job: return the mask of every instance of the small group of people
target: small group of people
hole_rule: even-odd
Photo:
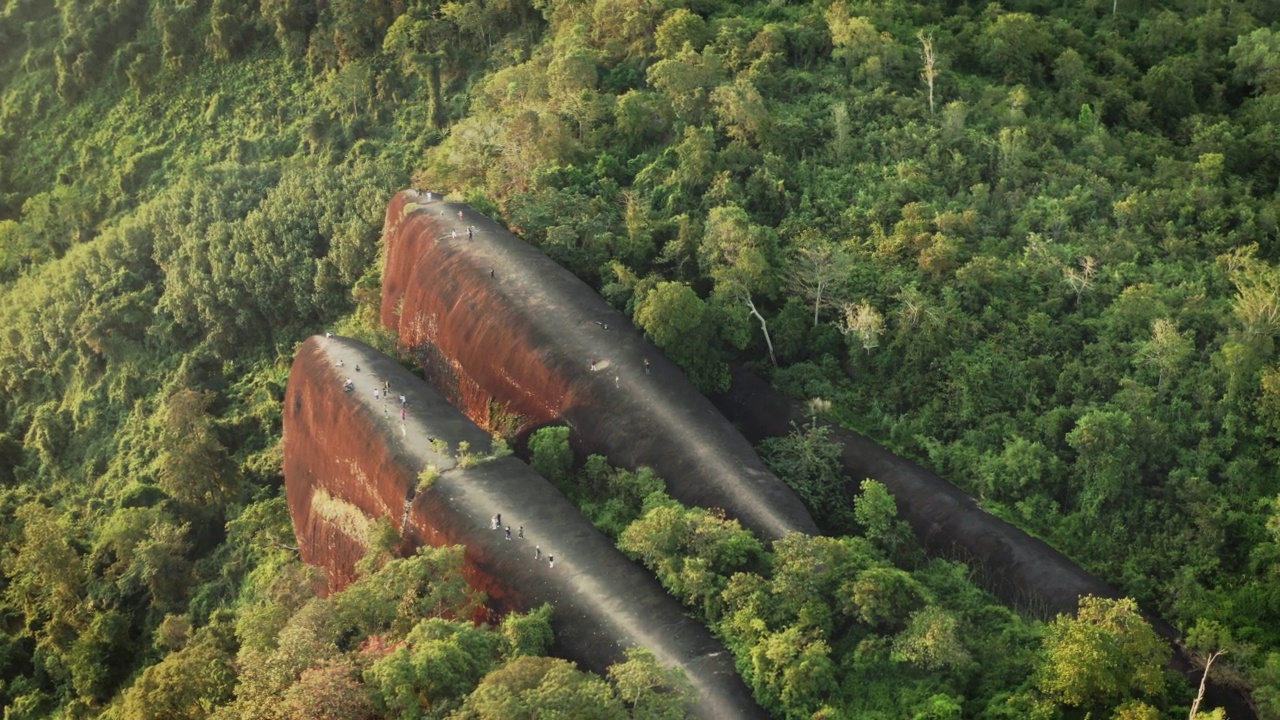
[[[467,231],[467,236],[468,240],[474,240],[474,226],[468,226]],[[456,230],[451,230],[450,235],[450,239],[457,239],[458,235],[457,231]],[[492,277],[492,270],[491,275]]]
[[[491,530],[504,530],[505,538],[508,542],[513,539],[512,529],[510,525],[503,525],[500,512],[491,517]],[[517,539],[525,539],[523,526],[519,524],[516,536]],[[542,556],[541,546],[535,545],[535,560],[541,560]],[[547,559],[550,568],[554,568],[554,556],[548,554]]]

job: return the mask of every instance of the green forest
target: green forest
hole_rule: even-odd
[[[317,599],[313,571],[299,563],[281,477],[281,403],[295,346],[327,329],[394,350],[378,327],[382,214],[394,190],[413,185],[468,202],[543,249],[627,314],[708,393],[726,388],[729,362],[745,362],[821,414],[941,473],[994,514],[1045,540],[1129,598],[1084,601],[1076,618],[1003,605],[975,585],[965,565],[924,556],[874,477],[850,507],[820,427],[763,445],[764,459],[802,494],[832,537],[788,539],[768,549],[730,520],[673,503],[653,475],[573,461],[561,428],[536,433],[526,448],[533,463],[718,634],[763,708],[782,718],[1155,718],[1194,715],[1195,688],[1161,667],[1169,655],[1136,608],[1170,621],[1220,684],[1248,692],[1259,718],[1280,719],[1280,64],[1280,5],[1270,0],[767,0],[2,0],[0,16],[0,702],[6,718],[513,718],[541,709],[565,717],[678,718],[686,689],[642,652],[597,677],[544,654],[552,641],[546,609],[478,625],[469,620],[483,599],[459,582],[457,548],[394,557],[395,533],[380,525],[357,584]]]

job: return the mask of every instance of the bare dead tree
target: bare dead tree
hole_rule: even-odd
[[[882,315],[865,300],[858,303],[846,303],[842,306],[843,316],[838,326],[844,336],[848,337],[852,336],[858,339],[864,350],[869,351],[877,347],[884,328],[884,320]]]
[[[766,320],[758,310],[753,301],[749,292],[742,292],[741,295],[749,311],[750,315],[759,321],[766,344],[771,362],[775,367],[778,365],[775,355],[774,349],[768,329]]]
[[[831,289],[847,276],[852,269],[854,258],[845,247],[824,241],[810,245],[800,246],[789,264],[785,280],[787,287],[813,303],[813,327],[818,327],[820,308],[833,303]]]
[[[935,81],[938,75],[932,35],[926,35],[921,29],[917,34],[917,38],[921,44],[924,65],[921,74],[921,78],[927,86],[930,115],[934,114],[935,109],[934,92]]]
[[[1226,653],[1226,650],[1213,652],[1207,657],[1201,681],[1200,681],[1198,693],[1190,709],[1189,720],[1196,720],[1199,707],[1205,694],[1207,681],[1212,664],[1218,657]]]
[[[1097,260],[1091,256],[1085,256],[1080,259],[1078,268],[1064,268],[1064,280],[1074,291],[1076,298],[1076,305],[1078,305],[1083,294],[1092,288],[1092,282],[1097,272],[1099,266]]]

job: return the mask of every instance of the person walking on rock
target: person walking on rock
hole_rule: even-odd
[[[540,560],[541,556],[541,550],[540,546],[535,546],[535,560]]]

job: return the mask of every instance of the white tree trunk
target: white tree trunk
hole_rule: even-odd
[[[1189,720],[1195,720],[1197,716],[1199,707],[1203,699],[1206,689],[1206,684],[1210,669],[1213,663],[1225,650],[1212,653],[1208,656],[1200,684],[1198,693],[1190,709]]]
[[[761,325],[762,331],[766,342],[771,363],[776,367],[777,363],[774,350],[767,327],[767,322],[759,312],[753,302],[749,294],[745,295],[745,301],[751,315],[758,319]]]

